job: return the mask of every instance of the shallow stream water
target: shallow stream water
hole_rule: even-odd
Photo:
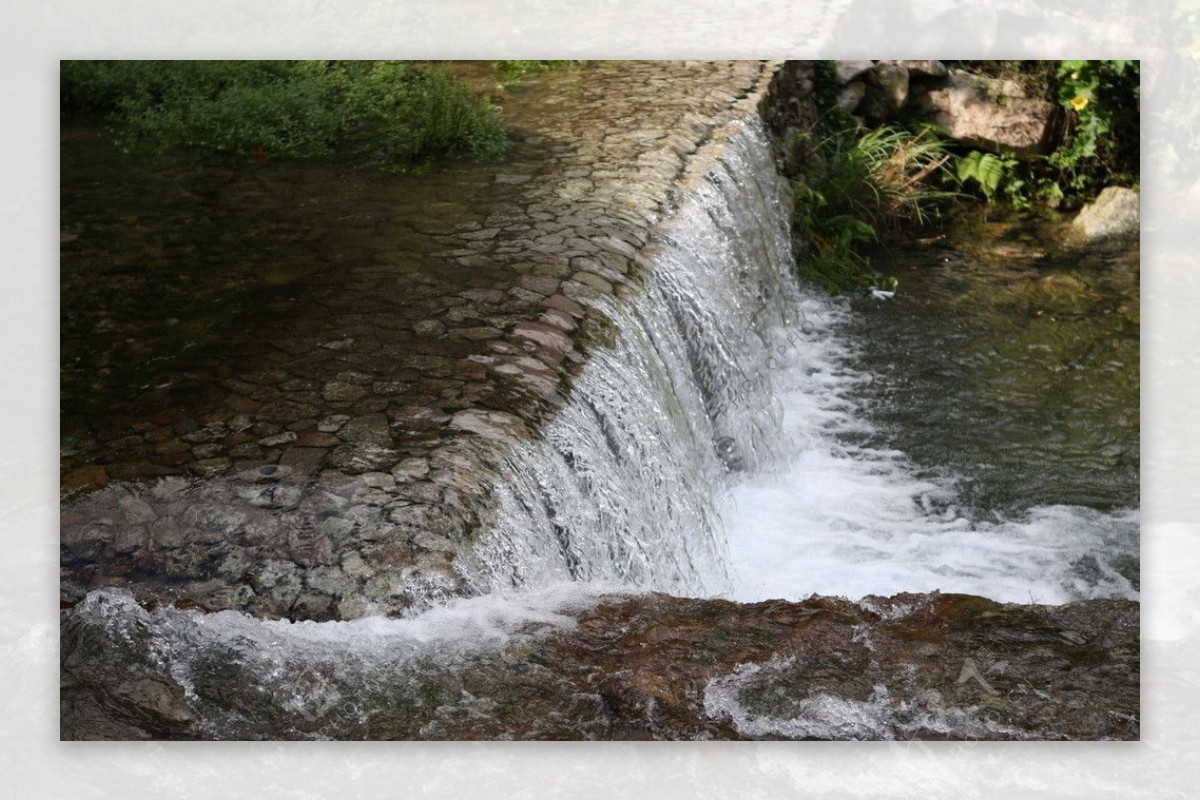
[[[724,507],[739,599],[798,598],[813,592],[856,597],[871,593],[939,590],[981,594],[1001,601],[1055,603],[1090,597],[1139,597],[1139,354],[1138,255],[1135,249],[1083,252],[1062,247],[1063,224],[985,219],[978,215],[962,219],[940,240],[875,254],[873,264],[899,280],[896,296],[837,301],[810,297],[802,301],[811,334],[789,334],[774,375],[792,455],[780,472],[749,479],[735,488]]]

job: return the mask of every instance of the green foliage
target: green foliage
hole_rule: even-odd
[[[1022,83],[1028,96],[1043,96],[1060,104],[1066,122],[1064,138],[1049,156],[1022,160],[1003,154],[972,151],[957,156],[953,176],[961,187],[979,192],[989,202],[1005,202],[1019,209],[1031,209],[1034,203],[1067,200],[1077,204],[1093,197],[1107,185],[1137,185],[1140,165],[1139,122],[1140,62],[1125,60],[1099,61],[1068,61],[1011,61],[951,62],[964,69]]]
[[[864,132],[847,128],[820,139],[812,148],[815,154],[804,183],[795,185],[796,207],[793,227],[807,250],[798,258],[802,274],[833,291],[893,287],[894,282],[873,270],[868,259],[861,254],[862,245],[907,226],[924,224],[953,193],[932,188],[931,177],[941,171],[949,158],[939,140],[928,133],[915,134],[887,127]]]
[[[499,60],[491,62],[493,69],[504,79],[509,82],[519,82],[532,75],[547,71],[564,67],[584,64],[587,61],[571,60]]]
[[[1074,117],[1070,139],[1049,157],[1049,163],[1061,173],[1060,184],[1076,192],[1094,194],[1108,184],[1129,184],[1136,180],[1140,155],[1139,137],[1140,65],[1136,60],[1100,60],[1094,61],[1067,60],[1059,62],[1056,74],[1059,82],[1057,96],[1059,103]]]
[[[382,134],[376,143],[388,160],[395,163],[416,162],[465,156],[477,159],[488,159],[502,155],[506,147],[504,132],[489,102],[475,96],[473,92],[444,69],[414,70],[395,65],[390,67],[385,64],[384,68],[372,72],[369,80],[355,82],[347,89],[346,99],[353,107],[362,109],[360,125],[374,123]]]
[[[868,259],[860,254],[860,245],[877,240],[877,231],[865,221],[851,214],[835,214],[829,212],[830,202],[822,192],[804,184],[795,184],[796,213],[793,222],[795,232],[807,250],[799,257],[798,264],[802,276],[833,292],[884,286],[886,282],[871,266]]]
[[[821,116],[821,122],[828,130],[836,130],[853,125],[853,120],[848,112],[840,111],[841,119],[835,121],[830,117],[839,113],[836,105],[839,92],[839,83],[836,72],[836,62],[831,60],[820,60],[813,62],[813,95],[814,103]]]
[[[793,229],[803,248],[796,261],[802,277],[835,292],[863,289],[895,289],[895,280],[874,270],[864,253],[865,247],[908,226],[925,224],[955,193],[936,188],[936,179],[950,158],[941,139],[931,131],[912,132],[889,127],[865,131],[851,114],[837,106],[838,86],[834,61],[818,61],[813,64],[813,97],[819,116],[811,132],[796,134],[784,146],[805,164],[803,181],[793,181],[794,205]]]
[[[503,154],[506,138],[491,106],[439,66],[422,67],[402,61],[75,61],[61,64],[61,105],[64,116],[87,115],[103,117],[123,149],[158,152],[187,147],[251,155],[261,158],[322,156],[344,147],[371,154],[401,168],[456,157],[489,158]]]
[[[979,151],[972,151],[966,156],[958,159],[955,168],[955,174],[958,181],[963,184],[974,182],[986,198],[990,202],[1015,165],[1016,159],[1001,156],[993,153],[986,153]]]
[[[988,203],[1003,202],[1019,210],[1033,210],[1035,201],[1057,201],[1063,199],[1064,194],[1056,179],[1057,173],[1046,167],[1047,160],[1043,158],[1023,161],[1013,156],[975,150],[954,157],[954,168],[951,175],[962,189],[972,189],[983,196]]]

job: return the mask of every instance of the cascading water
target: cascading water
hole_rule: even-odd
[[[662,232],[646,285],[630,303],[606,303],[602,310],[615,322],[616,343],[594,353],[572,390],[572,400],[535,440],[514,448],[503,467],[501,519],[459,567],[480,591],[566,580],[598,580],[682,594],[712,594],[730,589],[721,523],[714,511],[714,496],[732,471],[757,470],[778,457],[780,413],[767,380],[772,336],[790,320],[795,299],[790,277],[786,197],[762,133],[748,129],[730,141],[723,155]]]
[[[745,482],[733,491],[724,505],[739,599],[795,598],[811,592],[848,596],[936,590],[982,595],[1002,602],[1058,604],[1088,598],[1139,598],[1138,423],[1138,265],[1136,249],[1064,249],[1062,225],[1004,221],[958,219],[943,245],[894,248],[886,257],[904,292],[892,300],[805,298],[801,312],[821,329],[821,337],[791,337],[783,368],[771,374],[783,406],[790,461],[782,473]]]
[[[731,545],[731,565],[736,577],[732,598],[743,601],[777,598],[798,599],[813,593],[859,598],[867,595],[934,591],[970,593],[1009,603],[1060,603],[1095,597],[1138,598],[1136,587],[1117,567],[1137,561],[1140,514],[1134,508],[1097,509],[1071,504],[1034,505],[1005,512],[969,507],[956,490],[956,475],[924,469],[905,453],[888,446],[864,409],[863,391],[880,378],[856,368],[860,346],[843,332],[854,316],[845,304],[813,297],[801,303],[802,314],[821,325],[822,336],[796,340],[772,377],[785,409],[784,435],[788,441],[789,463],[778,473],[753,478],[735,487],[720,507]]]
[[[512,447],[500,469],[498,520],[455,565],[479,597],[443,603],[410,618],[327,623],[266,621],[235,612],[209,613],[163,608],[147,612],[124,590],[96,590],[70,612],[64,624],[64,666],[118,685],[112,692],[129,704],[153,706],[158,731],[178,725],[191,735],[209,738],[429,738],[472,735],[462,721],[487,720],[501,685],[514,679],[505,669],[548,633],[575,625],[564,612],[593,605],[607,591],[661,590],[688,596],[729,592],[728,551],[714,502],[731,477],[778,461],[781,415],[767,376],[777,331],[794,322],[795,289],[791,279],[787,195],[763,131],[748,125],[726,142],[722,154],[659,231],[658,245],[635,297],[601,306],[614,324],[615,342],[595,349],[573,386],[571,399],[535,438]],[[85,710],[66,714],[91,736],[106,736]],[[485,725],[480,736],[503,736]]]

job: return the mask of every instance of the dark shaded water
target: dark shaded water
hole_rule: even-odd
[[[448,247],[438,236],[483,216],[500,201],[487,172],[466,165],[427,176],[391,175],[365,164],[257,162],[245,157],[146,156],[122,154],[95,129],[65,131],[61,150],[62,172],[61,321],[61,397],[63,434],[87,437],[107,415],[146,416],[178,407],[193,415],[223,402],[228,379],[253,380],[254,373],[279,367],[300,353],[292,342],[327,342],[355,334],[368,318],[395,322],[373,326],[379,350],[406,340],[406,324],[440,308],[438,297],[462,281],[439,263],[445,286],[413,279],[430,271],[422,256]],[[379,291],[399,281],[409,290],[388,305]],[[485,185],[491,190],[491,204],[477,198]],[[312,302],[294,303],[302,293]]]
[[[1076,251],[1062,249],[1063,225],[1031,221],[987,222],[977,218],[962,220],[942,243],[904,248],[876,257],[875,263],[900,281],[900,292],[888,302],[861,300],[849,331],[871,343],[862,353],[861,367],[877,378],[860,390],[866,412],[879,426],[888,444],[906,452],[918,465],[935,466],[955,478],[958,500],[980,517],[1002,517],[1039,505],[1066,503],[1106,511],[1139,507],[1139,255],[1136,249]]]
[[[810,591],[856,598],[873,593],[944,591],[977,594],[1009,602],[1063,603],[1082,598],[1138,596],[1140,568],[1138,251],[1064,248],[1065,225],[1029,219],[987,220],[981,214],[960,220],[943,236],[873,254],[871,263],[900,282],[894,297],[808,298],[801,304],[813,330],[804,336],[791,335],[776,382],[792,456],[778,476],[753,477],[734,489],[724,511],[740,600],[805,597]]]

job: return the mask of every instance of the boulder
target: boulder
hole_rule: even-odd
[[[1057,109],[1051,101],[1025,97],[1022,89],[1016,82],[985,77],[954,70],[945,80],[911,97],[908,107],[909,115],[919,121],[930,122],[942,127],[950,138],[981,150],[1006,152],[1021,157],[1043,155],[1049,152],[1053,119]]]
[[[909,97],[910,75],[908,68],[901,64],[881,64],[872,73],[874,82],[890,114],[897,112],[904,106]]]
[[[870,60],[844,60],[835,62],[835,72],[839,84],[846,84],[858,78],[870,70],[874,67],[874,62]]]
[[[1121,187],[1106,187],[1096,200],[1083,208],[1071,224],[1072,237],[1083,243],[1093,243],[1110,240],[1136,240],[1140,231],[1140,194],[1132,189]]]
[[[906,68],[911,75],[935,78],[942,78],[947,77],[949,73],[947,68],[941,61],[935,60],[905,60],[896,62]]]
[[[848,112],[852,112],[858,107],[860,103],[866,95],[866,85],[861,81],[852,81],[844,86],[840,90],[836,101],[838,108]]]

